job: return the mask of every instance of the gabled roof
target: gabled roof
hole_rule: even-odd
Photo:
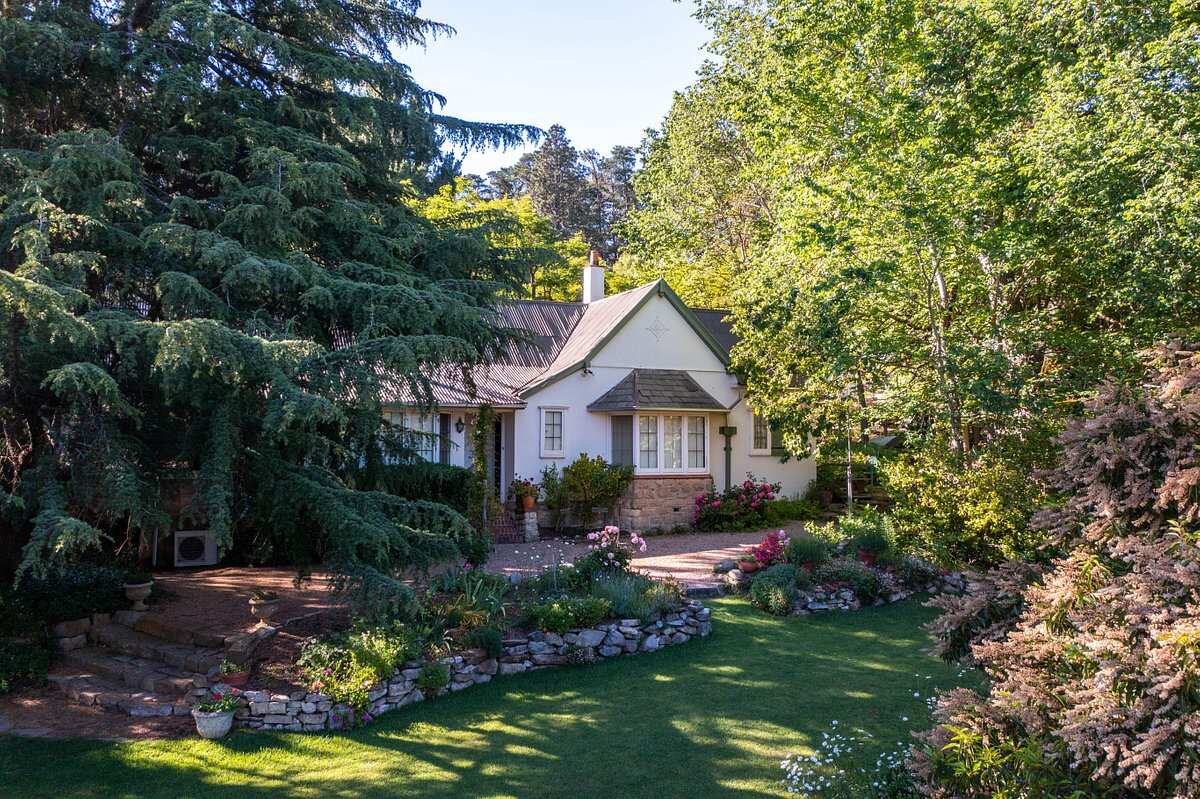
[[[729,364],[729,350],[736,341],[726,320],[726,311],[688,308],[663,279],[587,304],[541,300],[505,300],[496,307],[503,325],[517,335],[505,341],[499,352],[489,363],[465,371],[447,366],[427,375],[434,402],[440,407],[468,407],[487,404],[499,407],[525,407],[525,396],[585,367],[644,304],[657,295],[665,297],[726,368]],[[381,400],[387,404],[416,405],[412,390],[403,381],[383,379]]]
[[[638,310],[655,295],[665,297],[721,362],[725,366],[730,365],[728,350],[719,343],[712,333],[681,300],[662,278],[655,281],[589,304],[566,343],[544,373],[521,389],[520,394],[525,396],[562,378],[586,366]]]
[[[681,370],[647,369],[637,368],[588,406],[588,411],[603,412],[650,410],[726,410],[725,406],[714,398],[694,380],[688,372]]]

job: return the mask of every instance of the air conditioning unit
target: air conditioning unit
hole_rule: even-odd
[[[187,567],[216,565],[219,559],[216,537],[211,531],[203,530],[179,531],[174,534],[174,567]]]

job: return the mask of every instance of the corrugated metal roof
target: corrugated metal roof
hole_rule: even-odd
[[[588,410],[600,412],[633,411],[646,409],[671,410],[727,410],[724,406],[696,382],[688,372],[682,370],[642,369],[632,369],[628,375],[588,406]]]
[[[506,345],[502,361],[516,366],[535,367],[542,371],[552,363],[585,313],[587,306],[581,303],[575,303],[529,300],[515,300],[502,303],[498,309],[503,322],[510,330],[525,334],[523,339],[510,340]]]

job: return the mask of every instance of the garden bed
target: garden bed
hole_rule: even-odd
[[[302,731],[319,731],[352,727],[398,708],[491,681],[494,676],[518,674],[550,667],[574,665],[650,651],[684,643],[695,637],[707,637],[711,632],[710,610],[694,599],[648,624],[638,619],[613,619],[585,628],[574,628],[562,635],[553,632],[533,631],[504,639],[500,654],[492,656],[482,648],[465,649],[432,661],[409,660],[393,670],[389,678],[378,681],[368,690],[368,705],[361,710],[320,692],[298,690],[288,693],[253,690],[242,692],[242,707],[234,714],[239,726],[255,729]],[[217,685],[215,692],[227,692],[229,687]]]

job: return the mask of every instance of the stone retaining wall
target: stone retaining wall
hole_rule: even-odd
[[[677,610],[647,624],[631,619],[606,621],[590,628],[572,630],[561,636],[554,633],[537,632],[504,641],[503,653],[497,658],[491,658],[482,650],[468,650],[440,660],[450,671],[450,682],[435,695],[442,695],[490,681],[493,677],[656,650],[667,646],[685,643],[695,636],[707,637],[711,632],[710,610],[698,601],[691,599]],[[286,694],[248,689],[243,694],[244,705],[234,716],[239,726],[255,729],[314,731],[345,728],[363,720],[347,705],[335,703],[328,695],[303,691]],[[416,685],[424,664],[412,660],[393,672],[390,679],[378,683],[369,693],[371,717],[424,700],[426,696]],[[213,690],[222,691],[225,687],[218,685]]]

